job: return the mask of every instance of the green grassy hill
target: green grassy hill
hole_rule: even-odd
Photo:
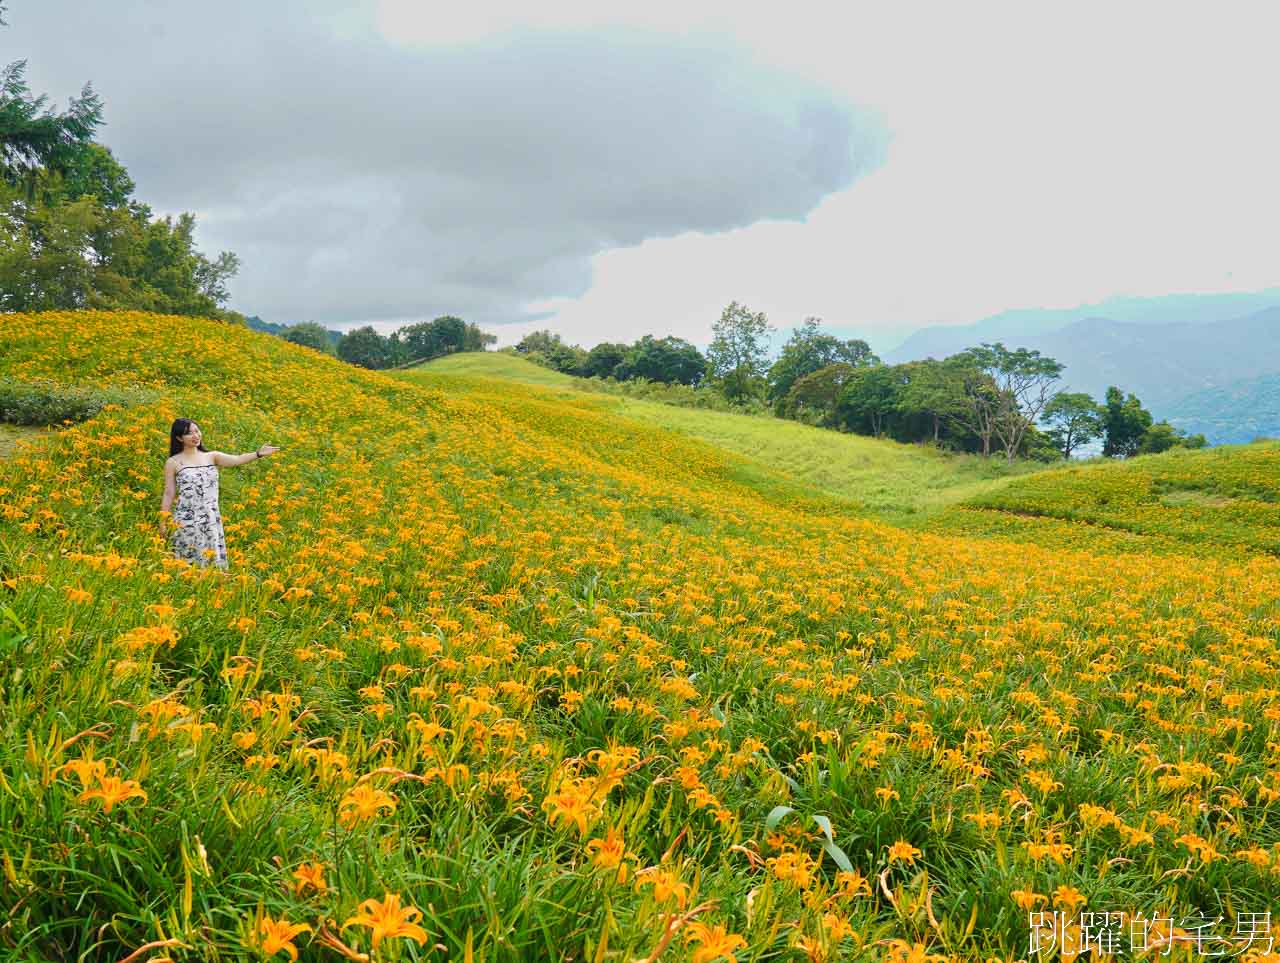
[[[409,370],[403,376],[413,381],[480,393],[496,400],[508,393],[512,382],[550,390],[541,396],[596,409],[704,441],[744,457],[789,479],[857,504],[868,515],[907,524],[918,524],[933,511],[1003,485],[1009,479],[1044,467],[1021,462],[1009,467],[1003,460],[943,452],[935,449],[826,430],[779,418],[690,408],[594,391],[591,381],[569,377],[508,353],[476,353],[452,355]]]

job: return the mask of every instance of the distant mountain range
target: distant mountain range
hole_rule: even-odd
[[[1190,433],[1202,433],[1215,444],[1247,443],[1259,437],[1280,437],[1280,374],[1270,374],[1256,378],[1240,380],[1219,388],[1211,388],[1191,395],[1171,406],[1166,415],[1171,424]]]
[[[1202,431],[1212,444],[1247,442],[1258,436],[1280,436],[1280,288],[1249,295],[1176,296],[1154,299],[1122,299],[1069,312],[1011,311],[969,325],[936,326],[920,330],[883,357],[891,364],[928,357],[941,358],[982,342],[1001,341],[1007,346],[1033,349],[1064,363],[1063,388],[1088,392],[1100,400],[1110,384],[1136,394],[1153,414],[1193,433]],[[1091,316],[1098,306],[1113,309],[1107,316]]]

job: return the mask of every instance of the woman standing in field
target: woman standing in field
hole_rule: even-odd
[[[172,548],[176,557],[195,565],[213,564],[222,569],[227,569],[226,547],[219,505],[218,468],[239,466],[277,452],[277,446],[264,445],[251,453],[232,455],[204,449],[200,427],[193,420],[178,418],[172,423],[170,439],[170,456],[164,466],[165,483],[161,507],[162,535],[172,517]]]

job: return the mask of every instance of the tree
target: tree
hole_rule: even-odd
[[[1207,441],[1202,433],[1191,436],[1164,421],[1160,421],[1149,426],[1139,440],[1136,453],[1141,454],[1159,453],[1176,447],[1199,448],[1206,447]]]
[[[713,328],[713,339],[707,353],[709,372],[730,402],[737,402],[758,395],[763,386],[767,363],[768,341],[773,330],[764,312],[752,312],[745,306],[734,301],[727,306]]]
[[[295,324],[285,329],[282,336],[286,341],[313,349],[319,352],[329,354],[333,353],[333,347],[327,329],[315,321],[307,321]]]
[[[798,378],[793,384],[781,404],[781,412],[785,417],[805,419],[808,413],[816,414],[818,423],[830,427],[836,422],[836,409],[844,388],[858,369],[847,363],[834,363]]]
[[[545,354],[564,346],[560,335],[544,329],[527,333],[515,346],[515,350],[523,354],[538,353]]]
[[[625,358],[628,351],[628,345],[618,343],[603,342],[593,347],[588,353],[581,372],[584,377],[598,377],[603,378],[612,377],[615,371]]]
[[[396,333],[398,342],[403,350],[406,361],[428,360],[465,349],[467,337],[467,323],[460,318],[445,314],[432,320],[419,322],[399,328]]]
[[[377,332],[372,326],[366,325],[347,332],[337,344],[337,356],[348,363],[373,369],[388,368],[394,360],[394,350],[391,341]]]
[[[498,336],[483,332],[475,323],[467,322],[463,343],[462,351],[484,351],[488,345],[495,344]]]
[[[681,338],[670,336],[658,339],[646,334],[629,348],[621,363],[614,370],[614,377],[620,381],[640,378],[668,384],[676,383],[690,385],[699,385],[707,370],[707,361],[695,346]]]
[[[79,98],[71,98],[67,112],[61,114],[45,110],[47,94],[33,99],[24,77],[28,61],[20,60],[7,65],[0,76],[0,176],[13,186],[26,181],[29,200],[33,194],[35,177],[40,169],[62,170],[79,151],[89,144],[102,121],[102,103],[89,84],[85,85]]]
[[[878,365],[871,367],[854,369],[843,389],[837,409],[837,416],[840,423],[855,431],[862,427],[869,427],[872,435],[879,437],[884,434],[899,402],[902,386],[893,366]]]
[[[1106,393],[1102,416],[1104,441],[1103,454],[1108,457],[1128,457],[1137,453],[1143,436],[1152,425],[1154,419],[1134,394],[1130,393],[1126,396],[1118,387],[1110,386]]]
[[[956,356],[960,363],[990,378],[990,387],[982,387],[966,397],[970,407],[982,408],[981,414],[973,420],[986,427],[989,433],[984,436],[984,454],[989,454],[991,433],[1004,445],[1007,460],[1011,462],[1021,446],[1025,435],[1039,417],[1050,397],[1050,388],[1064,370],[1064,365],[1035,351],[1022,348],[1010,351],[1000,341],[968,349]]]
[[[898,402],[898,411],[905,417],[922,417],[927,419],[934,445],[940,442],[943,425],[964,420],[965,408],[964,382],[955,366],[930,358],[921,361],[909,362],[899,366],[903,385]]]
[[[780,415],[784,409],[786,397],[796,381],[823,368],[840,363],[856,368],[879,363],[879,359],[872,353],[868,344],[860,339],[842,340],[820,331],[821,319],[809,316],[794,331],[784,346],[779,357],[768,370],[768,396]]]
[[[1058,392],[1045,407],[1042,419],[1049,427],[1048,436],[1066,459],[1070,459],[1075,450],[1101,436],[1103,432],[1103,410],[1088,393]]]

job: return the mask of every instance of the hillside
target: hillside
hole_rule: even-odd
[[[511,396],[511,382],[556,389],[555,398],[580,405],[584,404],[700,440],[746,457],[752,466],[770,468],[787,479],[855,503],[863,513],[899,523],[917,522],[932,511],[1002,484],[1003,480],[1043,468],[1031,463],[1008,464],[971,455],[945,453],[936,449],[821,429],[773,417],[688,408],[598,391],[598,384],[559,373],[508,353],[476,352],[444,357],[413,369],[405,376],[425,384],[464,386],[469,395],[484,394],[496,402]]]
[[[903,530],[742,456],[556,389],[459,376],[392,376],[359,370],[246,329],[186,318],[90,313],[4,316],[0,368],[9,377],[117,390],[129,400],[0,459],[0,920],[0,947],[14,959],[175,959],[305,958],[456,959],[745,960],[817,958],[1014,958],[1026,952],[1028,907],[1061,907],[1220,918],[1225,941],[1280,897],[1280,766],[1269,746],[1280,738],[1280,559],[1121,552],[1079,538],[1081,550]],[[169,423],[177,414],[199,419],[210,446],[236,452],[274,441],[282,453],[220,474],[231,572],[193,569],[168,557],[155,518]],[[1235,468],[1228,449],[1214,468],[1245,481],[1266,467]]]

